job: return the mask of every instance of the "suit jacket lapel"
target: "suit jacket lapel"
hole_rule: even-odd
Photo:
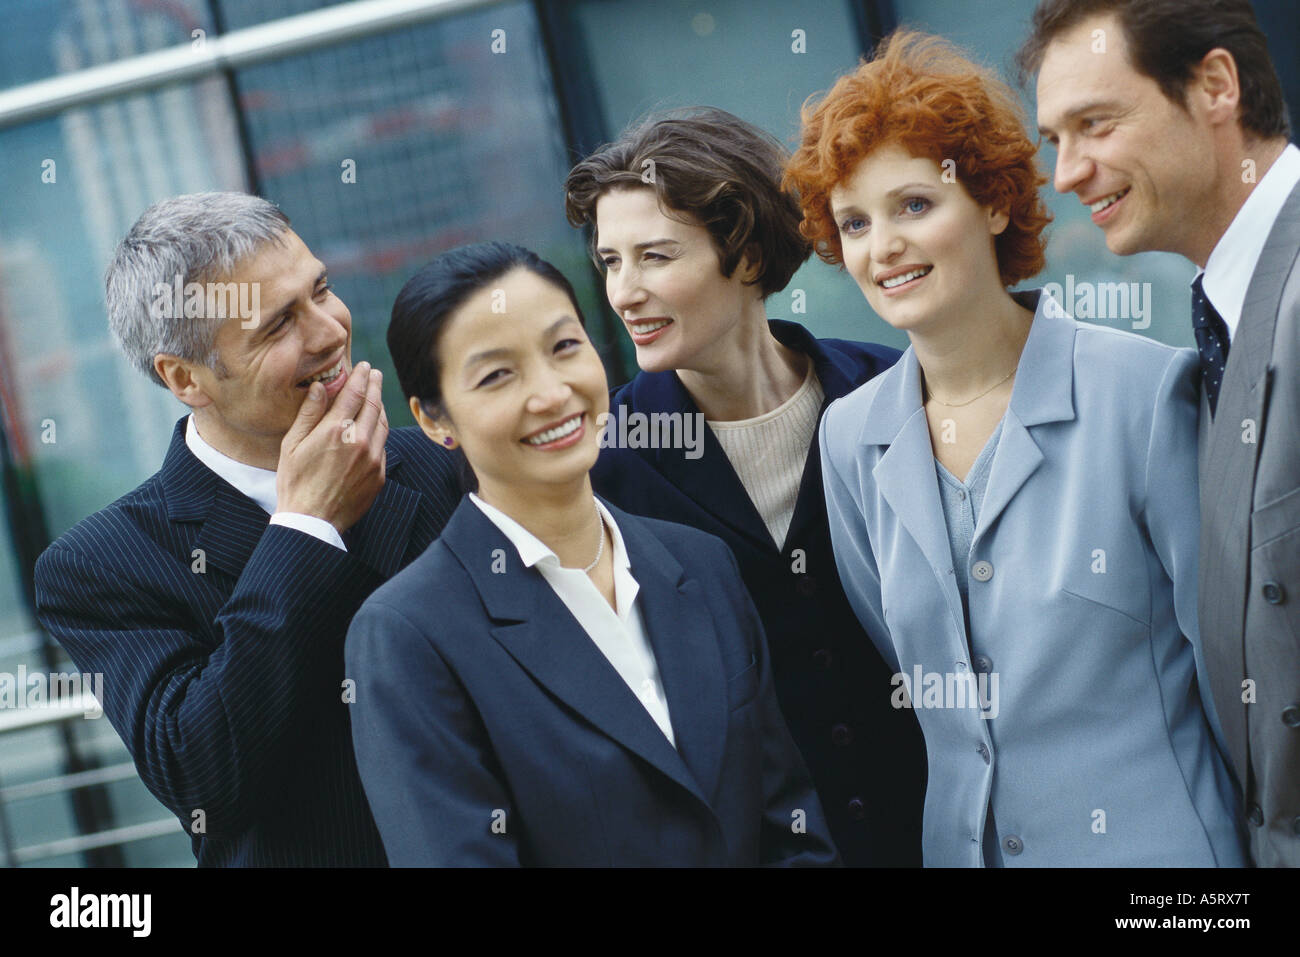
[[[160,476],[168,516],[171,521],[201,523],[193,547],[202,550],[205,563],[238,578],[268,525],[270,517],[257,503],[222,479],[196,458],[185,443],[185,417],[176,427]],[[396,447],[388,447],[388,479],[365,515],[349,532],[349,553],[388,579],[401,567],[421,499],[420,493],[390,479],[401,471],[401,457]]]
[[[1248,747],[1245,711],[1240,702],[1240,680],[1246,676],[1244,639],[1247,575],[1254,483],[1261,438],[1264,434],[1271,371],[1269,367],[1283,288],[1300,246],[1300,189],[1293,189],[1273,226],[1250,281],[1237,330],[1231,344],[1215,414],[1207,426],[1203,420],[1199,462],[1202,533],[1200,560],[1200,613],[1204,652],[1224,735],[1237,768],[1246,768]],[[1208,403],[1202,401],[1202,416],[1208,416]],[[1254,441],[1245,439],[1253,431]]]
[[[702,582],[688,578],[676,559],[637,519],[607,504],[617,521],[629,555],[631,571],[640,586],[637,598],[665,691],[679,756],[685,761],[704,796],[713,794],[719,777],[727,727],[726,679],[712,616],[706,614]]]
[[[358,559],[379,573],[385,580],[395,574],[401,567],[414,526],[421,499],[420,492],[392,480],[401,470],[400,452],[394,447],[389,445],[387,452],[386,481],[369,509],[349,532],[349,551]]]
[[[641,452],[652,458],[658,471],[704,510],[761,549],[771,550],[781,545],[773,540],[711,428],[704,424],[702,456],[697,459],[687,459],[685,449],[646,449]],[[660,373],[642,374],[635,379],[631,390],[632,402],[630,406],[611,409],[610,429],[620,429],[620,417],[645,410],[693,415],[701,413],[674,371]]]
[[[603,655],[538,571],[523,566],[515,546],[466,496],[442,533],[442,539],[470,575],[491,620],[490,635],[545,689],[601,731],[651,764],[707,804],[698,784],[680,756],[614,668]],[[671,694],[668,701],[676,735],[680,720],[684,728],[691,721],[690,711],[676,712]],[[493,564],[505,556],[505,574],[493,572]]]
[[[933,572],[955,624],[964,633],[964,614],[952,569],[952,553],[944,522],[927,419],[921,400],[920,369],[913,350],[909,348],[897,364],[881,376],[882,382],[867,414],[861,438],[864,444],[888,446],[871,472],[880,492],[907,532],[917,544]]]
[[[1043,454],[1029,431],[1034,426],[1074,419],[1073,392],[1073,372],[1075,324],[1049,296],[1037,292],[1017,295],[1018,302],[1035,310],[1035,316],[1018,364],[1015,384],[1003,422],[973,540],[973,548],[989,532],[1019,491],[1043,462]]]
[[[200,462],[189,449],[185,441],[186,418],[182,417],[176,427],[159,476],[168,517],[172,522],[201,523],[192,546],[201,551],[204,563],[237,579],[270,520],[268,514],[251,499],[241,493]]]

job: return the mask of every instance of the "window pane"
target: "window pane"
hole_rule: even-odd
[[[579,0],[574,11],[582,29],[610,135],[615,137],[629,124],[651,110],[707,104],[721,108],[763,128],[791,147],[798,141],[800,104],[811,94],[828,88],[840,74],[852,68],[862,53],[847,0],[821,0],[793,5],[781,0],[717,0],[706,7],[682,1],[651,5],[634,0]],[[786,289],[767,301],[768,317],[791,319],[806,325],[815,335],[874,341],[905,347],[907,339],[877,318],[848,274],[813,258],[797,272]],[[806,313],[791,313],[799,289],[806,295]]]

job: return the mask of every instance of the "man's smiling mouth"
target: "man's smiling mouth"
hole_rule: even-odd
[[[318,381],[327,386],[337,378],[343,371],[344,361],[341,357],[338,362],[330,368],[305,379],[298,383],[299,388],[309,388],[312,383]]]

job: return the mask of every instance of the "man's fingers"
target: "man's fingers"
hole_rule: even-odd
[[[355,420],[364,403],[369,381],[370,363],[362,361],[354,367],[342,389],[328,413],[327,418],[333,423],[349,420]]]
[[[389,431],[386,413],[381,404],[379,420],[376,424],[370,439],[370,448],[372,455],[382,458],[386,453],[385,446]]]
[[[364,405],[355,417],[357,426],[357,435],[361,437],[369,437],[375,429],[383,412],[382,393],[382,371],[373,368],[370,373],[364,400]]]
[[[294,449],[313,430],[324,414],[325,408],[325,388],[320,382],[315,382],[311,385],[294,421],[282,442],[282,449]]]

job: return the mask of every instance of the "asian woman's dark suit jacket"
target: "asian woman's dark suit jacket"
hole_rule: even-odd
[[[466,497],[438,540],[418,559],[373,594],[353,620],[346,644],[347,674],[357,682],[351,727],[362,780],[391,865],[707,866],[772,864],[815,865],[838,862],[820,805],[776,704],[762,629],[727,548],[713,536],[610,509],[622,533],[676,736],[676,750],[537,569],[524,567],[512,542]]]
[[[768,637],[777,694],[790,730],[809,768],[845,864],[856,866],[921,866],[921,819],[926,777],[924,744],[913,712],[891,707],[891,675],[845,598],[831,548],[817,435],[811,441],[792,522],[783,547],[777,547],[712,431],[705,428],[703,456],[689,460],[682,449],[604,448],[591,476],[599,495],[634,513],[685,524],[718,536],[730,546]],[[884,346],[834,339],[817,339],[797,323],[769,320],[770,331],[783,345],[810,356],[829,405],[893,364],[900,353]],[[611,414],[700,411],[674,372],[642,373],[611,395]]]

